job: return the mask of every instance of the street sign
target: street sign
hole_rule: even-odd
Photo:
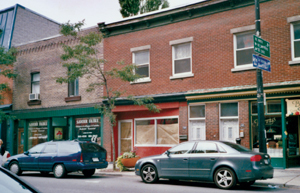
[[[253,34],[254,46],[254,51],[267,57],[270,57],[270,43],[254,35]]]
[[[253,67],[259,68],[260,69],[265,70],[269,72],[271,72],[271,70],[270,61],[266,59],[259,56],[253,54],[252,57],[253,55]]]

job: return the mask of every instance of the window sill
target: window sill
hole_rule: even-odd
[[[151,82],[151,79],[149,78],[145,78],[143,79],[139,79],[133,82],[130,82],[130,84],[134,84],[145,83]]]
[[[67,97],[65,98],[65,102],[79,101],[81,100],[81,96],[70,96],[72,97]]]
[[[289,61],[289,65],[295,65],[300,64],[300,60],[296,60],[292,61]]]
[[[41,100],[31,100],[27,102],[28,106],[39,105],[41,105]]]
[[[175,75],[170,77],[171,81],[173,79],[180,79],[185,78],[194,77],[194,74],[192,73],[188,73],[190,74]]]
[[[246,67],[235,68],[231,69],[231,72],[247,71],[248,70],[256,70],[256,68],[252,66],[244,66]]]

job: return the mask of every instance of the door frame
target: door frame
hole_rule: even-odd
[[[131,151],[133,148],[133,120],[131,119],[128,119],[124,120],[119,120],[118,123],[118,156],[120,156],[121,148],[121,123],[124,122],[130,122],[131,124]]]

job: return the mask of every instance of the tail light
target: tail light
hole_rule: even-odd
[[[262,157],[261,155],[255,155],[251,157],[250,160],[250,161],[254,162],[258,162],[261,161]]]
[[[81,154],[80,161],[82,164],[83,160],[83,155]]]
[[[7,158],[9,158],[11,156],[10,153],[7,153]]]

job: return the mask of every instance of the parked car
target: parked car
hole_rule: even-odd
[[[3,161],[2,159],[2,166],[4,166],[4,164],[10,156],[10,153],[7,151],[5,151],[4,155],[2,157]]]
[[[104,148],[99,145],[95,143],[74,140],[72,141],[52,141],[39,144],[30,149],[22,154],[17,155],[9,157],[4,166],[4,167],[9,169],[12,172],[19,175],[24,171],[39,171],[43,174],[47,174],[52,171],[54,175],[57,179],[63,177],[70,172],[81,171],[87,177],[91,176],[95,173],[95,169],[99,169],[106,168],[108,164],[106,160],[107,152]]]
[[[229,189],[234,187],[238,183],[247,186],[253,185],[256,180],[273,178],[274,169],[271,165],[271,160],[269,154],[254,152],[236,143],[217,141],[188,141],[180,144],[168,150],[164,153],[160,155],[152,156],[139,159],[135,166],[135,174],[141,177],[145,183],[153,183],[162,178],[173,180],[193,180],[214,182],[216,186],[222,189]]]
[[[39,193],[40,191],[34,187],[24,180],[20,178],[14,174],[4,168],[0,166],[0,182],[1,192],[10,193]]]

